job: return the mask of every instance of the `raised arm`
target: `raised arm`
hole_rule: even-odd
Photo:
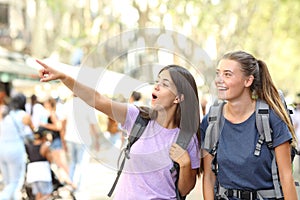
[[[127,109],[127,104],[123,103],[115,102],[101,94],[94,89],[87,86],[77,81],[65,73],[59,71],[53,68],[38,60],[36,60],[43,68],[39,70],[40,82],[47,82],[53,80],[59,80],[75,94],[89,105],[102,112],[117,121],[123,124],[125,121]]]

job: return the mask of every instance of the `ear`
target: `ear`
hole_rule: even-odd
[[[250,87],[252,84],[254,80],[254,76],[252,75],[250,75],[245,81],[245,87]]]
[[[182,103],[180,102],[184,101],[184,95],[182,94],[180,94],[176,96],[174,102],[175,104]]]

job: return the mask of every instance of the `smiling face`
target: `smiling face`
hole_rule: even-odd
[[[216,71],[216,77],[215,82],[218,92],[218,96],[220,99],[227,100],[229,101],[240,97],[243,95],[248,95],[250,96],[249,88],[252,83],[253,79],[253,76],[246,77],[243,73],[241,69],[241,65],[237,61],[226,59],[224,59],[220,61]]]
[[[175,102],[177,91],[176,87],[172,79],[168,70],[164,70],[158,75],[152,94],[152,99],[151,104],[154,110],[167,109],[175,105]]]

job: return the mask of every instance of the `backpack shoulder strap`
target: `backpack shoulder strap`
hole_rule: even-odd
[[[195,133],[196,132],[190,131],[185,131],[181,129],[179,133],[177,138],[176,143],[184,149],[187,149],[188,146],[191,140],[191,139]],[[198,127],[199,129],[199,125],[198,123]]]
[[[121,151],[119,158],[119,160],[123,152],[126,155],[124,156],[121,164],[118,171],[117,176],[108,194],[109,197],[111,197],[116,186],[120,176],[124,167],[126,158],[129,159],[130,159],[130,155],[129,157],[131,147],[141,136],[147,125],[148,125],[149,119],[143,118],[140,113],[139,113],[135,122],[133,126],[130,134],[128,138],[128,142],[126,148]]]
[[[269,148],[272,148],[272,138],[271,133],[272,131],[270,127],[269,116],[269,105],[264,101],[259,99],[256,103],[255,118],[256,116],[256,126],[258,130],[259,134],[259,139],[256,145],[256,149],[255,150],[254,155],[258,156],[260,155],[261,147],[264,141],[266,142]]]
[[[260,155],[261,147],[264,141],[265,141],[273,156],[272,165],[271,164],[272,177],[274,188],[274,196],[277,198],[283,198],[282,193],[280,187],[280,183],[277,168],[275,153],[273,148],[272,141],[272,131],[270,127],[269,114],[269,106],[265,101],[258,99],[256,105],[256,126],[258,130],[260,136],[259,137],[254,154],[255,156],[259,156]]]
[[[220,134],[224,124],[224,118],[222,117],[222,113],[223,107],[226,102],[224,101],[218,101],[216,100],[212,106],[211,106],[207,116],[208,122],[208,126],[206,130],[203,148],[212,151],[209,153],[214,153],[215,150],[219,139]]]
[[[131,146],[140,138],[146,127],[148,125],[149,119],[143,118],[140,113],[139,113],[135,122],[133,126],[130,134],[128,138],[128,143],[126,148],[129,152],[130,150]]]

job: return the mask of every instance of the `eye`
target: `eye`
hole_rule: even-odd
[[[166,81],[163,81],[162,84],[163,87],[170,87],[170,83]]]
[[[231,77],[233,75],[229,72],[225,72],[224,75],[226,77]]]
[[[162,84],[164,87],[168,87],[168,84],[167,84],[163,82]]]

